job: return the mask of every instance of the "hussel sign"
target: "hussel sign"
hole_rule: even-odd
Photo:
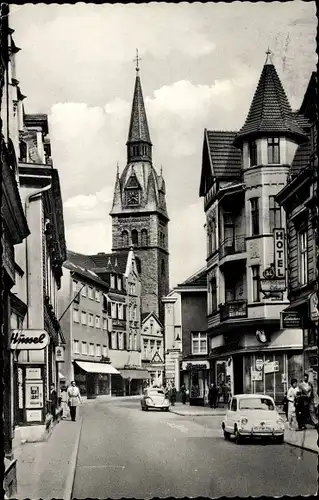
[[[44,330],[22,330],[16,329],[11,331],[10,350],[39,350],[43,349],[48,345],[49,341],[49,337],[48,333]]]

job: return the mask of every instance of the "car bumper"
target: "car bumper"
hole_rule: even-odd
[[[162,409],[166,408],[169,408],[169,404],[163,405],[155,405],[157,404],[153,405],[145,404],[146,407],[151,409],[154,408],[154,409],[159,408],[157,409],[164,408]]]
[[[238,431],[241,436],[245,437],[276,437],[283,436],[284,434],[284,430],[279,429],[267,430],[263,431],[251,429],[243,430],[245,429],[239,429]]]

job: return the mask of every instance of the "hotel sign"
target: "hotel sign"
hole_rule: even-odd
[[[285,251],[285,233],[284,229],[274,229],[274,259],[275,277],[278,278],[285,279],[286,275]]]
[[[44,330],[22,330],[16,329],[11,331],[10,350],[41,350],[45,348],[49,343],[49,337],[48,333]]]

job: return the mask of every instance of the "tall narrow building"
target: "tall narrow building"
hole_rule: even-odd
[[[142,296],[142,313],[154,312],[163,322],[163,307],[160,299],[168,294],[169,287],[168,215],[166,205],[166,190],[162,170],[159,176],[152,163],[152,147],[143,97],[137,57],[136,77],[127,144],[127,163],[121,175],[117,170],[112,209],[110,213],[112,220],[112,251],[126,251],[133,245],[141,276]]]

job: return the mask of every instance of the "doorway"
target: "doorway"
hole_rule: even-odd
[[[234,356],[233,359],[233,370],[234,390],[234,394],[241,394],[244,392],[243,387],[243,358],[240,354],[239,356]]]

